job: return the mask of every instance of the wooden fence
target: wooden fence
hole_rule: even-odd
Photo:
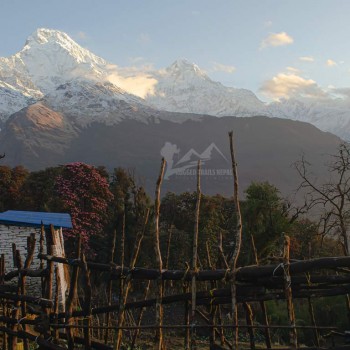
[[[34,235],[28,238],[28,254],[24,263],[14,246],[14,259],[16,270],[4,274],[5,262],[3,256],[0,261],[0,304],[3,310],[0,318],[3,349],[18,349],[18,345],[28,350],[34,344],[46,349],[72,349],[80,347],[87,349],[118,349],[127,344],[131,349],[143,343],[147,337],[155,342],[154,348],[166,348],[167,338],[163,336],[163,344],[159,345],[159,331],[170,331],[173,337],[183,337],[183,348],[199,348],[203,343],[197,332],[208,334],[207,347],[238,348],[257,349],[263,345],[256,343],[255,332],[260,331],[265,335],[262,340],[266,349],[274,349],[270,332],[277,329],[290,331],[288,348],[299,348],[297,333],[301,330],[312,330],[315,346],[309,349],[322,348],[320,341],[321,334],[339,331],[334,327],[319,327],[316,323],[312,303],[315,298],[350,294],[350,257],[332,257],[301,261],[287,261],[288,237],[286,237],[285,258],[279,263],[261,266],[257,265],[238,268],[235,276],[237,304],[241,305],[246,315],[244,323],[241,319],[235,324],[232,317],[224,319],[223,311],[231,311],[228,307],[232,302],[231,274],[229,269],[205,270],[164,270],[121,266],[86,261],[78,243],[76,259],[58,257],[40,252],[38,258],[45,263],[44,268],[32,270],[30,266],[34,256]],[[93,291],[89,275],[103,272],[107,277],[106,289],[109,291],[110,281],[117,281],[104,305],[97,306],[93,305]],[[58,291],[60,282],[57,271],[57,263],[66,265],[70,270],[70,286],[65,311],[59,311]],[[281,308],[285,308],[289,315],[290,325],[270,325],[265,303],[270,300],[282,300]],[[180,323],[163,323],[163,314],[157,317],[159,303],[164,307],[170,305],[183,306],[184,321]],[[310,326],[296,324],[292,304],[298,299],[305,299],[309,305]],[[36,278],[42,291],[42,297],[36,297],[26,294],[26,277]],[[132,282],[145,286],[144,299],[133,301],[127,300]],[[236,329],[242,329],[250,336],[245,345],[237,341],[233,335]],[[253,306],[264,314],[264,322],[259,324],[253,322]],[[178,284],[185,292],[176,294],[167,292],[177,289],[167,281]],[[141,317],[147,311],[156,315],[151,320]],[[160,282],[164,286],[161,301],[157,287]],[[334,349],[350,349],[349,345],[330,347]],[[47,248],[50,253],[49,229],[47,233]],[[196,286],[195,294],[190,286],[194,278]],[[138,317],[131,318],[125,316],[130,312]],[[194,316],[192,312],[193,299],[196,304]],[[153,297],[149,296],[152,289]],[[152,281],[154,286],[150,288]],[[115,294],[117,299],[113,301]]]

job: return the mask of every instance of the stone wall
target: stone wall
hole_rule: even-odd
[[[0,254],[4,254],[5,258],[5,273],[9,272],[16,269],[13,263],[12,243],[16,243],[16,249],[20,251],[23,265],[27,256],[27,238],[34,232],[36,240],[34,258],[30,268],[33,269],[38,269],[40,266],[40,261],[37,257],[40,251],[40,229],[32,228],[0,225]],[[26,277],[26,293],[36,297],[41,297],[41,282],[40,278],[36,278]],[[62,308],[65,303],[65,294],[67,287],[65,281],[65,274],[63,264],[54,264],[59,266],[59,271],[61,283],[61,292],[59,296],[60,303],[62,303]],[[54,252],[59,255],[64,255],[63,238],[61,230],[57,230],[55,233],[55,240],[58,244],[57,248],[54,245]],[[17,285],[17,277],[10,282],[5,282]],[[46,252],[46,245],[45,234],[44,237],[44,255]],[[53,294],[55,289],[55,282],[53,285]]]
[[[40,267],[40,261],[37,256],[39,252],[40,240],[40,230],[35,228],[31,228],[0,225],[0,254],[5,254],[5,273],[15,270],[13,262],[12,243],[16,243],[16,249],[20,251],[21,256],[23,265],[27,256],[27,238],[31,233],[35,233],[36,243],[34,258],[31,267],[31,268],[35,269]],[[39,297],[41,293],[40,282],[40,278],[33,278],[27,277],[27,281],[26,283],[27,289],[27,293]],[[17,283],[17,279],[14,279],[12,283]],[[44,248],[46,251],[46,244]]]

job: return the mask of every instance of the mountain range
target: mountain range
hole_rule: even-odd
[[[195,179],[193,165],[197,159],[205,156],[203,187],[207,193],[230,193],[231,183],[227,137],[227,132],[232,129],[236,134],[242,189],[252,181],[270,181],[275,184],[285,193],[292,191],[299,181],[293,174],[290,165],[304,153],[313,160],[315,169],[321,177],[327,176],[321,166],[325,154],[334,153],[341,139],[331,134],[321,131],[307,123],[280,119],[284,118],[310,122],[324,131],[330,131],[345,139],[350,132],[350,115],[346,108],[346,101],[310,105],[310,101],[285,100],[267,105],[261,101],[250,90],[227,87],[210,79],[198,66],[183,59],[176,61],[167,68],[138,76],[104,60],[78,45],[66,33],[48,29],[38,29],[27,40],[22,50],[13,56],[0,59],[0,151],[7,154],[1,163],[13,166],[21,164],[33,170],[73,161],[83,161],[97,165],[104,165],[109,169],[118,166],[134,168],[148,189],[153,188],[162,155],[168,161],[166,189],[176,191],[193,190]]]
[[[261,115],[309,122],[323,131],[329,131],[346,140],[350,138],[350,99],[344,98],[331,99],[299,98],[283,99],[267,104],[258,99],[252,91],[225,86],[210,79],[208,75],[196,65],[184,59],[179,59],[167,68],[136,75],[132,72],[128,72],[81,47],[65,33],[55,30],[41,28],[28,37],[22,50],[11,57],[0,59],[0,120],[3,124],[10,115],[49,94],[52,102],[58,94],[57,88],[68,83],[77,87],[80,83],[86,90],[88,82],[96,88],[95,82],[103,85],[100,109],[113,100],[129,102],[134,105],[140,104],[153,109],[184,113],[206,114],[220,117],[225,116],[247,117]],[[144,88],[140,92],[140,84]]]

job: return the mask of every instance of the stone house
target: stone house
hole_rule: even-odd
[[[30,269],[37,269],[40,265],[40,261],[37,257],[40,247],[40,236],[41,226],[43,225],[45,230],[49,230],[52,224],[55,230],[54,237],[54,243],[53,250],[55,255],[60,256],[64,256],[64,244],[62,232],[62,228],[72,229],[72,224],[70,214],[60,213],[37,212],[23,211],[9,211],[0,213],[0,254],[4,254],[5,260],[5,273],[9,272],[15,269],[13,262],[12,243],[16,243],[16,249],[20,251],[23,263],[27,255],[27,238],[30,234],[35,233],[36,242],[34,258]],[[67,287],[64,268],[63,264],[57,264],[61,287],[59,298],[63,306],[65,303],[65,294]],[[41,292],[40,283],[40,279],[27,277],[27,292],[34,296],[40,296]],[[46,239],[44,245],[44,253],[46,253]]]

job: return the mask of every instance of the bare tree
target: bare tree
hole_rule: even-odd
[[[345,255],[350,255],[350,145],[344,142],[339,145],[337,153],[331,156],[331,161],[327,164],[329,179],[325,182],[321,183],[311,174],[311,165],[304,157],[294,165],[302,180],[298,190],[304,190],[309,209],[313,208],[321,211],[320,216],[320,228],[323,234],[330,233],[337,234],[342,244]]]

